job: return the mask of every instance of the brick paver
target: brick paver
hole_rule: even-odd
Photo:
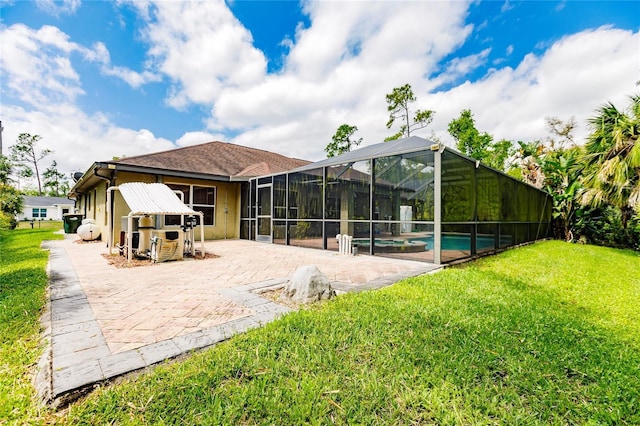
[[[40,393],[44,400],[58,400],[88,385],[153,364],[187,351],[212,345],[236,333],[269,322],[290,309],[261,297],[254,290],[284,283],[301,266],[316,265],[332,282],[339,291],[357,291],[382,287],[407,276],[417,275],[438,268],[431,264],[369,256],[345,257],[333,252],[260,243],[242,240],[229,240],[206,242],[206,251],[218,257],[203,259],[191,259],[127,268],[115,268],[102,256],[109,251],[103,243],[76,244],[74,235],[67,235],[65,240],[50,242],[50,308],[45,319],[50,341],[51,375],[41,379],[52,383],[48,390]]]

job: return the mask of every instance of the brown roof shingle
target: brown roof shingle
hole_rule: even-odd
[[[202,144],[184,147],[166,151],[124,158],[114,162],[118,164],[122,164],[166,170],[181,171],[231,177],[236,176],[248,177],[287,171],[311,163],[308,161],[284,156],[276,153],[229,143],[215,141]]]

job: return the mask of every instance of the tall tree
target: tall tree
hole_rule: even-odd
[[[15,162],[21,169],[21,176],[26,177],[35,176],[37,181],[39,195],[42,195],[42,183],[39,168],[39,164],[42,159],[53,152],[52,150],[46,149],[39,151],[36,150],[36,145],[43,138],[38,135],[32,135],[28,133],[21,133],[18,137],[17,143],[11,147],[11,160]]]
[[[9,216],[13,217],[19,213],[23,210],[23,195],[17,189],[10,185],[0,183],[0,212],[4,213]]]
[[[0,155],[0,184],[9,184],[11,181],[10,175],[11,175],[13,170],[13,166],[10,160],[4,155]]]
[[[44,171],[42,176],[44,183],[44,187],[48,189],[47,194],[51,196],[60,197],[65,196],[69,189],[69,185],[67,177],[64,173],[60,172],[57,168],[57,162],[54,160],[49,168]]]
[[[387,109],[389,113],[389,119],[385,126],[390,129],[397,120],[401,120],[403,124],[400,127],[399,131],[395,134],[386,138],[385,141],[396,140],[402,137],[410,137],[412,131],[427,127],[432,122],[435,112],[431,110],[416,110],[413,121],[410,121],[410,104],[416,102],[416,98],[409,83],[403,86],[394,88],[391,93],[386,95]]]
[[[582,188],[580,180],[583,167],[580,161],[581,149],[575,146],[570,148],[547,151],[544,155],[537,157],[542,169],[541,173],[544,179],[544,188],[553,198],[553,215],[558,236],[570,242],[574,239],[573,229],[576,221],[576,215],[580,209],[579,195]]]
[[[357,126],[352,126],[345,123],[338,127],[336,132],[332,137],[332,141],[325,148],[325,152],[327,153],[327,157],[333,157],[349,151],[351,150],[353,146],[357,146],[362,142],[362,138],[357,139],[352,139],[354,133],[358,130]]]
[[[638,140],[640,133],[640,95],[630,96],[631,103],[626,111],[621,111],[610,102],[599,109],[596,116],[589,120],[592,131],[585,146],[584,162],[586,166],[583,183],[585,187],[582,202],[597,207],[605,203],[619,208],[622,213],[622,222],[625,229],[634,211],[640,213],[640,144]]]
[[[448,131],[455,140],[457,149],[461,152],[469,156],[478,160],[483,160],[487,155],[487,151],[493,139],[492,136],[486,133],[481,134],[476,127],[472,112],[468,108],[461,112],[460,117],[451,121],[448,125]]]
[[[16,224],[15,216],[23,210],[23,196],[13,185],[10,176],[12,172],[12,164],[7,157],[0,155],[0,229],[8,228],[12,229],[15,228]]]
[[[577,125],[575,117],[571,116],[568,120],[564,121],[557,117],[546,117],[547,128],[551,136],[548,138],[550,150],[572,148],[575,144],[573,137],[573,132]]]
[[[448,131],[455,140],[457,149],[464,154],[483,162],[488,165],[500,170],[505,170],[507,160],[512,154],[512,142],[507,140],[502,140],[496,143],[493,142],[493,137],[487,133],[480,133],[476,127],[472,112],[468,109],[461,111],[460,117],[451,121],[448,126]]]

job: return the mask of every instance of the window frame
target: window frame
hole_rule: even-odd
[[[212,220],[211,224],[206,223],[206,215],[203,211],[203,219],[205,219],[204,227],[216,227],[216,216],[217,194],[217,186],[211,185],[197,184],[177,182],[165,182],[166,185],[173,190],[182,190],[174,188],[174,186],[186,187],[190,188],[187,194],[184,190],[185,205],[196,211],[202,212],[199,208],[213,208]],[[213,204],[194,203],[194,189],[213,189]],[[176,215],[164,215],[163,226],[181,226],[184,222],[184,216],[180,216],[179,224],[171,223],[173,224],[167,224],[167,217],[173,217]]]
[[[32,208],[32,216],[34,219],[37,218],[41,219],[46,218],[47,218],[47,208]]]

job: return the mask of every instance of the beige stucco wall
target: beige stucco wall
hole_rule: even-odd
[[[215,211],[215,224],[204,226],[205,237],[206,240],[227,238],[232,239],[239,238],[240,196],[240,183],[223,182],[134,173],[128,172],[119,172],[116,177],[115,186],[128,182],[161,183],[168,183],[207,186],[216,188]],[[87,204],[87,197],[83,196],[78,208],[79,213],[86,213],[86,217],[95,219],[97,225],[101,227],[102,239],[105,243],[108,239],[107,232],[107,211],[106,207],[107,191],[107,182],[100,182],[88,191],[91,195],[91,200]],[[121,228],[122,216],[127,216],[130,210],[118,190],[112,192],[114,203],[113,221],[114,229],[114,243],[118,244]],[[162,226],[162,220],[158,217],[156,224]],[[196,238],[199,238],[199,227],[196,233]]]
[[[232,239],[239,238],[239,219],[240,213],[239,209],[240,193],[240,183],[218,182],[193,179],[187,179],[172,177],[164,177],[162,183],[182,184],[206,186],[216,187],[215,214],[214,226],[205,226],[205,239],[221,239],[228,238]]]
[[[106,196],[108,185],[107,181],[102,181],[87,190],[78,201],[76,209],[78,213],[85,215],[85,218],[94,219],[101,230],[102,239],[106,241],[104,236],[106,231],[107,220]]]
[[[107,182],[100,182],[91,190],[91,199],[88,205],[87,213],[87,217],[90,217],[96,220],[96,224],[102,227],[107,225],[106,195],[108,184]]]

